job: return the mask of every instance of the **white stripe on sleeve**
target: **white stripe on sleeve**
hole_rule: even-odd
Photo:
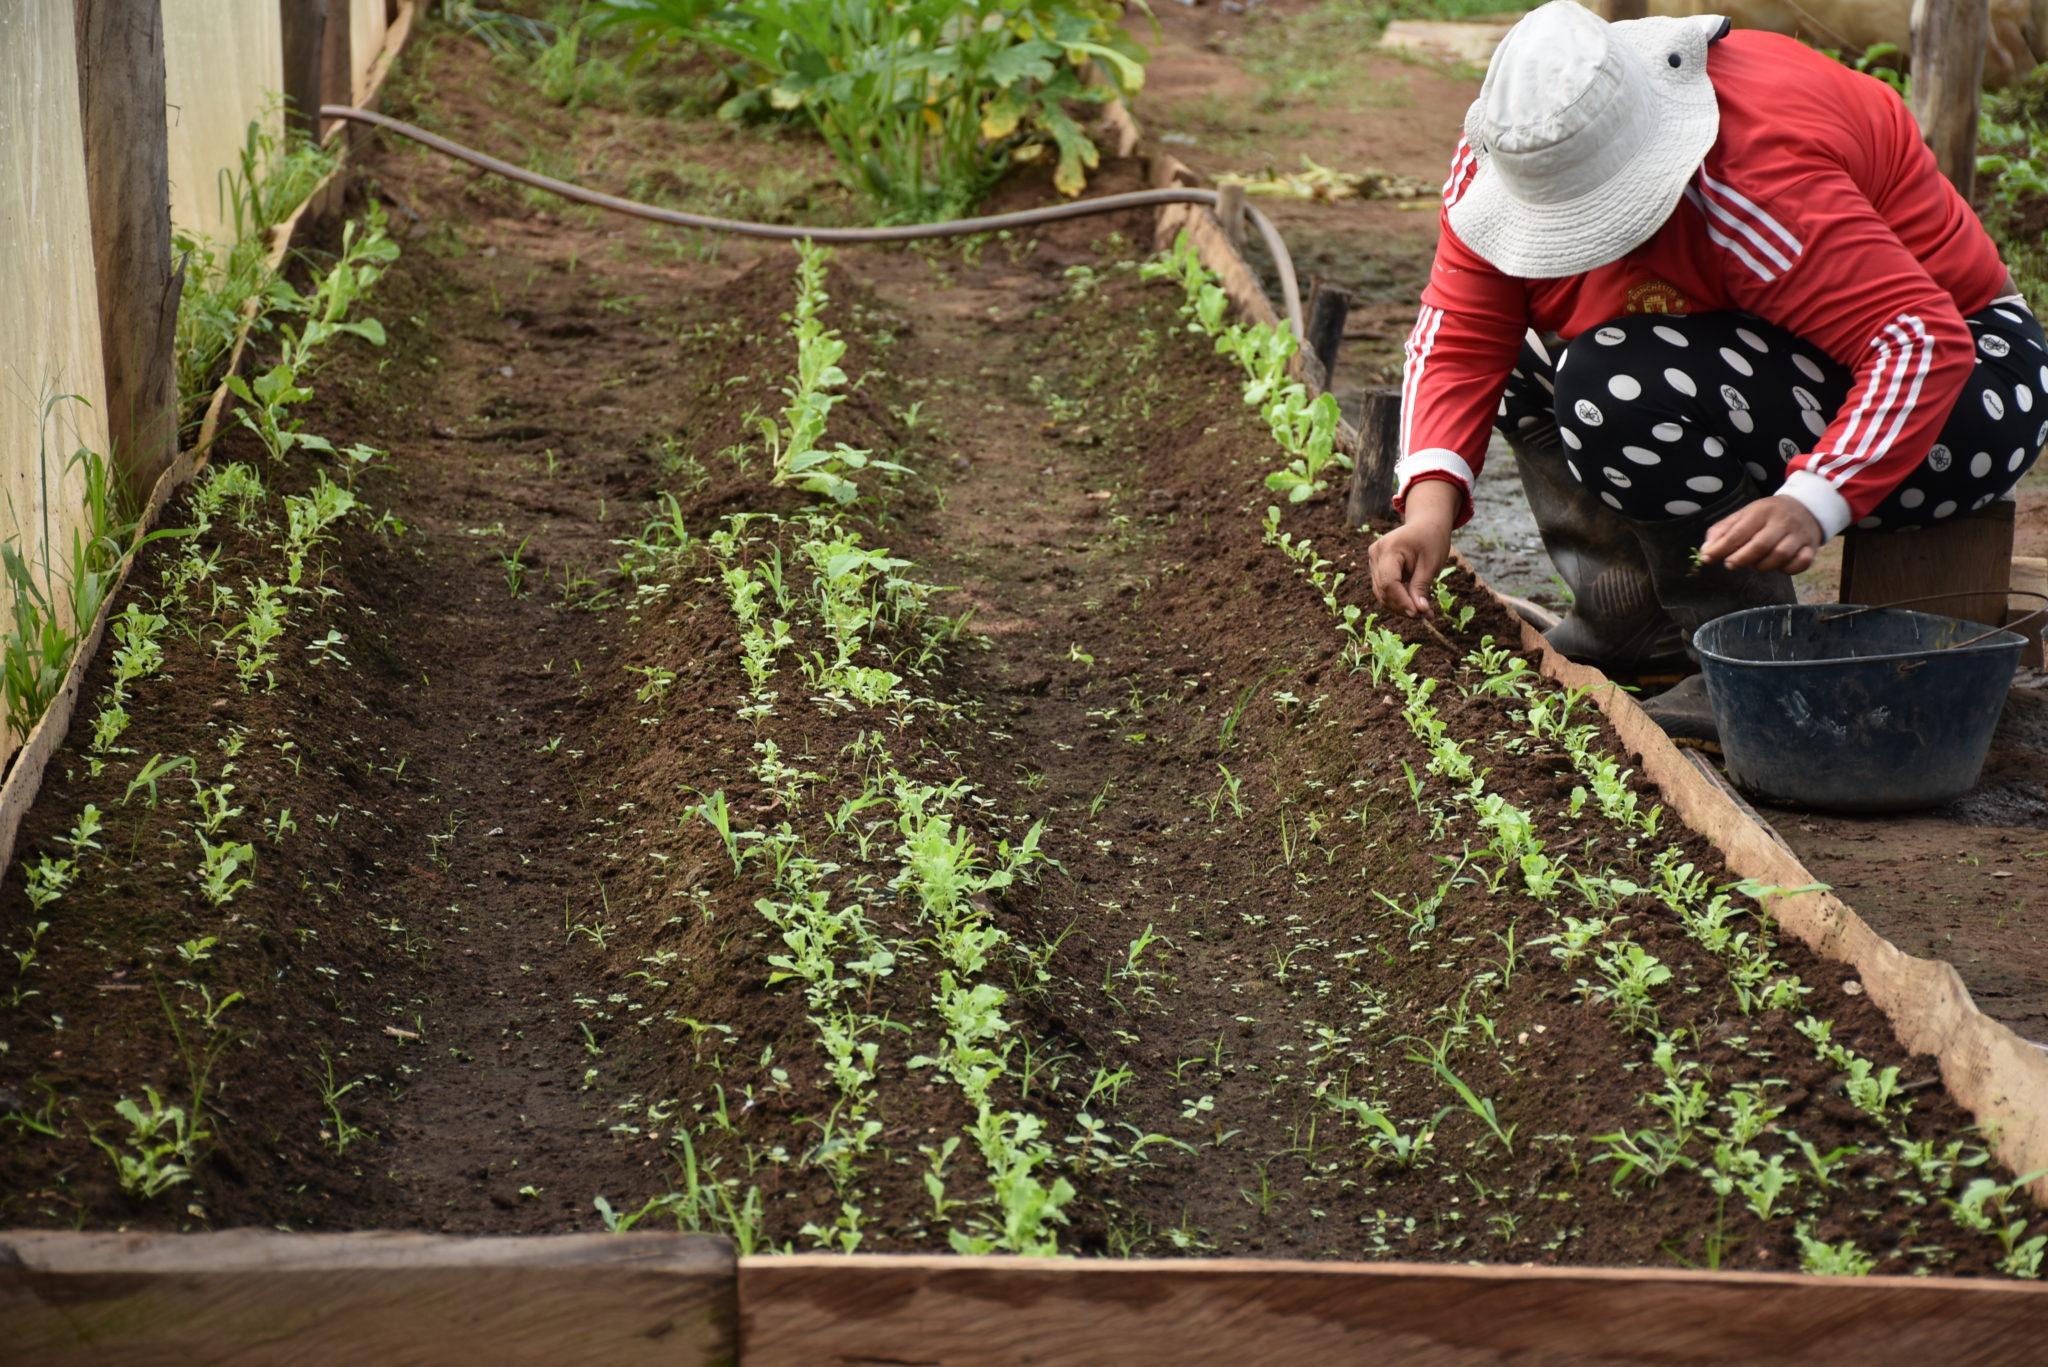
[[[1831,459],[1817,463],[1816,472],[1838,487],[1888,454],[1916,406],[1933,357],[1934,342],[1922,318],[1911,314],[1900,314],[1872,344],[1880,354],[1865,395],[1866,405],[1882,381],[1885,385],[1884,399],[1871,413],[1852,450],[1849,438],[1855,436],[1856,426],[1853,422],[1841,448]],[[1887,381],[1882,378],[1888,360],[1892,371]],[[1859,405],[1857,417],[1861,421],[1864,405]]]
[[[1904,402],[1899,406],[1889,428],[1865,456],[1859,451],[1859,460],[1830,477],[1837,487],[1866,467],[1880,461],[1890,450],[1918,402],[1924,379],[1930,368],[1934,346],[1922,319],[1914,315],[1902,314],[1900,319],[1912,332],[1914,370]],[[1897,369],[1903,373],[1909,362],[1903,356]]]
[[[1416,325],[1406,344],[1401,413],[1399,423],[1399,450],[1403,455],[1410,450],[1413,421],[1426,364],[1443,317],[1442,311],[1425,305],[1420,310]]]
[[[1709,196],[1702,194],[1699,201],[1708,213],[1742,236],[1779,272],[1790,269],[1791,261],[1778,248],[1746,220]]]
[[[1461,141],[1451,172],[1443,187],[1443,200],[1447,206],[1455,204],[1462,196],[1463,188],[1461,183],[1476,161],[1476,156],[1465,143]]]
[[[1892,347],[1881,332],[1871,343],[1878,355],[1862,397],[1843,433],[1837,449],[1824,460],[1816,461],[1817,466],[1823,465],[1829,460],[1844,458],[1853,452],[1858,433],[1869,414],[1870,406],[1884,383],[1885,370],[1892,360]],[[1823,468],[1817,473],[1826,473]]]

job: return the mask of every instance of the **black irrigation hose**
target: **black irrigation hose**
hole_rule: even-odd
[[[784,241],[809,240],[827,243],[882,243],[970,235],[1122,210],[1180,203],[1216,207],[1221,197],[1216,190],[1176,187],[1123,193],[1014,212],[935,223],[871,228],[816,228],[746,222],[667,209],[592,190],[522,168],[380,113],[346,106],[322,105],[321,117],[354,121],[399,134],[433,150],[504,177],[582,203],[673,226]],[[1271,219],[1248,204],[1244,214],[1258,232],[1274,262],[1278,274],[1287,321],[1296,339],[1302,338],[1304,326],[1298,281],[1290,254]]]

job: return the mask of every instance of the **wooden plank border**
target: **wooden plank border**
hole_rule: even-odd
[[[2036,1200],[2048,1204],[2048,1054],[1982,1013],[1950,963],[1911,956],[1885,940],[1832,891],[1771,898],[1770,908],[1782,925],[1817,954],[1844,965],[1888,1018],[1902,1047],[1935,1058],[1948,1093],[1984,1128],[1993,1153],[2016,1174],[2042,1173],[2028,1188]],[[1540,654],[1542,674],[1567,686],[1588,689],[1646,779],[1658,787],[1667,806],[1689,827],[1710,840],[1736,875],[1786,889],[1819,883],[1787,846],[1728,787],[1687,760],[1628,694],[1596,669],[1570,661],[1552,651],[1540,633],[1522,619],[1522,646]],[[1239,306],[1250,321],[1273,321],[1277,315],[1248,264],[1206,213],[1172,205],[1159,211],[1160,239],[1169,244],[1182,223],[1191,225],[1190,240],[1208,267],[1223,281],[1235,304],[1246,290],[1258,291],[1250,306]],[[1154,164],[1194,179],[1178,159],[1147,147]],[[1515,608],[1459,557],[1489,595],[1512,613]]]
[[[0,1327],[9,1360],[39,1367],[133,1367],[219,1363],[305,1367],[413,1364],[423,1367],[710,1367],[735,1361],[737,1282],[733,1249],[723,1238],[663,1233],[597,1234],[512,1238],[391,1233],[295,1234],[240,1230],[186,1235],[17,1232],[0,1235]]]
[[[739,1259],[740,1361],[747,1367],[796,1367],[888,1363],[956,1367],[1064,1363],[1238,1367],[1268,1363],[1513,1364],[1899,1364],[2036,1362],[2048,1324],[2048,1287],[2012,1282],[1915,1277],[1813,1278],[1795,1274],[1215,1260],[1099,1260],[806,1254]]]
[[[1817,954],[1844,966],[1888,1019],[1902,1047],[1935,1058],[1948,1093],[1985,1129],[1991,1151],[2018,1175],[2048,1171],[2048,1054],[1982,1013],[1951,963],[1909,955],[1885,939],[1832,891],[1773,897],[1769,908],[1781,924]],[[1568,660],[1552,651],[1539,633],[1523,623],[1523,648],[1542,653],[1542,673],[1568,687],[1587,687],[1646,778],[1685,824],[1710,839],[1735,874],[1780,888],[1801,888],[1819,883],[1791,849],[1718,779],[1688,760],[1626,692],[1597,670]],[[2048,1202],[2048,1175],[2028,1187],[2037,1202]]]
[[[82,634],[65,679],[45,713],[11,757],[5,758],[4,782],[0,782],[0,869],[11,863],[20,826],[37,795],[47,766],[64,740],[76,708],[85,675],[97,654],[115,603],[133,567],[138,547],[172,496],[204,466],[229,396],[224,380],[211,397],[195,442],[168,462],[142,505],[136,535],[91,626]],[[301,224],[315,220],[328,210],[346,174],[346,145],[341,164],[311,192],[305,203],[273,231],[269,262],[273,271],[281,267]],[[373,71],[380,86],[410,31],[417,0],[400,0],[401,8]],[[245,314],[222,375],[234,374],[246,350],[251,314]]]
[[[1240,1260],[1175,1261],[805,1255],[736,1258],[724,1239],[670,1234],[461,1237],[406,1233],[290,1234],[241,1230],[197,1235],[0,1232],[0,1336],[21,1359],[55,1367],[210,1362],[326,1367],[330,1364],[666,1364],[1001,1363],[1248,1364],[1316,1354],[1400,1364],[1704,1363],[2031,1363],[2048,1333],[2048,1286],[1950,1278],[1818,1279],[1789,1274]],[[1959,1103],[1998,1119],[2000,1156],[2022,1168],[2047,1145],[2038,1129],[2048,1061],[1976,1010],[1951,967],[1900,954],[1831,895],[1780,898],[1779,919],[1818,951],[1855,968],[1908,1047],[1935,1054]],[[1603,675],[1559,658],[1526,626],[1523,645],[1541,652],[1546,676],[1588,688],[1678,815],[1714,842],[1737,872],[1789,886],[1812,880],[1790,851],[1708,772],[1698,769]],[[1173,207],[1209,261],[1256,288],[1257,278],[1206,212]],[[217,393],[200,440],[157,482],[150,516],[202,465],[222,407]],[[14,796],[19,764],[0,817],[6,850],[28,799]],[[67,720],[90,644],[67,685]],[[411,17],[408,3],[392,33],[401,44]],[[298,220],[279,231],[280,254]]]
[[[404,1233],[292,1234],[244,1230],[190,1235],[19,1232],[0,1235],[0,1332],[22,1361],[45,1367],[134,1367],[233,1362],[239,1367],[351,1367],[366,1361],[424,1367],[657,1367],[819,1367],[890,1362],[952,1367],[1029,1363],[1208,1364],[1229,1367],[1293,1359],[1443,1364],[2030,1363],[2048,1329],[2048,1286],[1983,1279],[1888,1277],[1825,1280],[1792,1274],[1240,1260],[1106,1260],[814,1254],[736,1258],[723,1238],[654,1233],[475,1238]]]

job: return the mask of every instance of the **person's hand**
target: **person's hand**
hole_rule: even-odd
[[[1452,525],[1465,497],[1461,487],[1444,481],[1434,480],[1415,483],[1407,494],[1407,521],[1403,526],[1376,539],[1370,547],[1369,557],[1374,595],[1382,606],[1412,617],[1430,615],[1430,590],[1436,576],[1450,557]]]
[[[1799,574],[1811,565],[1824,537],[1821,526],[1802,504],[1791,498],[1777,494],[1751,502],[1713,525],[1698,554],[1702,563],[1721,563],[1731,568]]]

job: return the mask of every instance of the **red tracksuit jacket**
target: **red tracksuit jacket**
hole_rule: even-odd
[[[1624,313],[1742,310],[1784,327],[1855,371],[1855,386],[1823,436],[1793,461],[1781,493],[1800,500],[1830,537],[1874,507],[1926,457],[1969,374],[1974,344],[1963,319],[2000,296],[2006,273],[1994,243],[1938,168],[1906,106],[1890,88],[1780,35],[1736,30],[1712,46],[1707,67],[1720,107],[1720,135],[1669,221],[1647,242],[1618,261],[1570,278],[1528,281],[1500,273],[1459,241],[1446,217],[1419,319],[1406,345],[1398,484],[1403,494],[1415,479],[1448,479],[1467,490],[1460,523],[1471,516],[1470,485],[1481,464],[1503,385],[1529,328],[1570,339]],[[1446,209],[1465,192],[1477,170],[1462,140],[1444,191]]]

